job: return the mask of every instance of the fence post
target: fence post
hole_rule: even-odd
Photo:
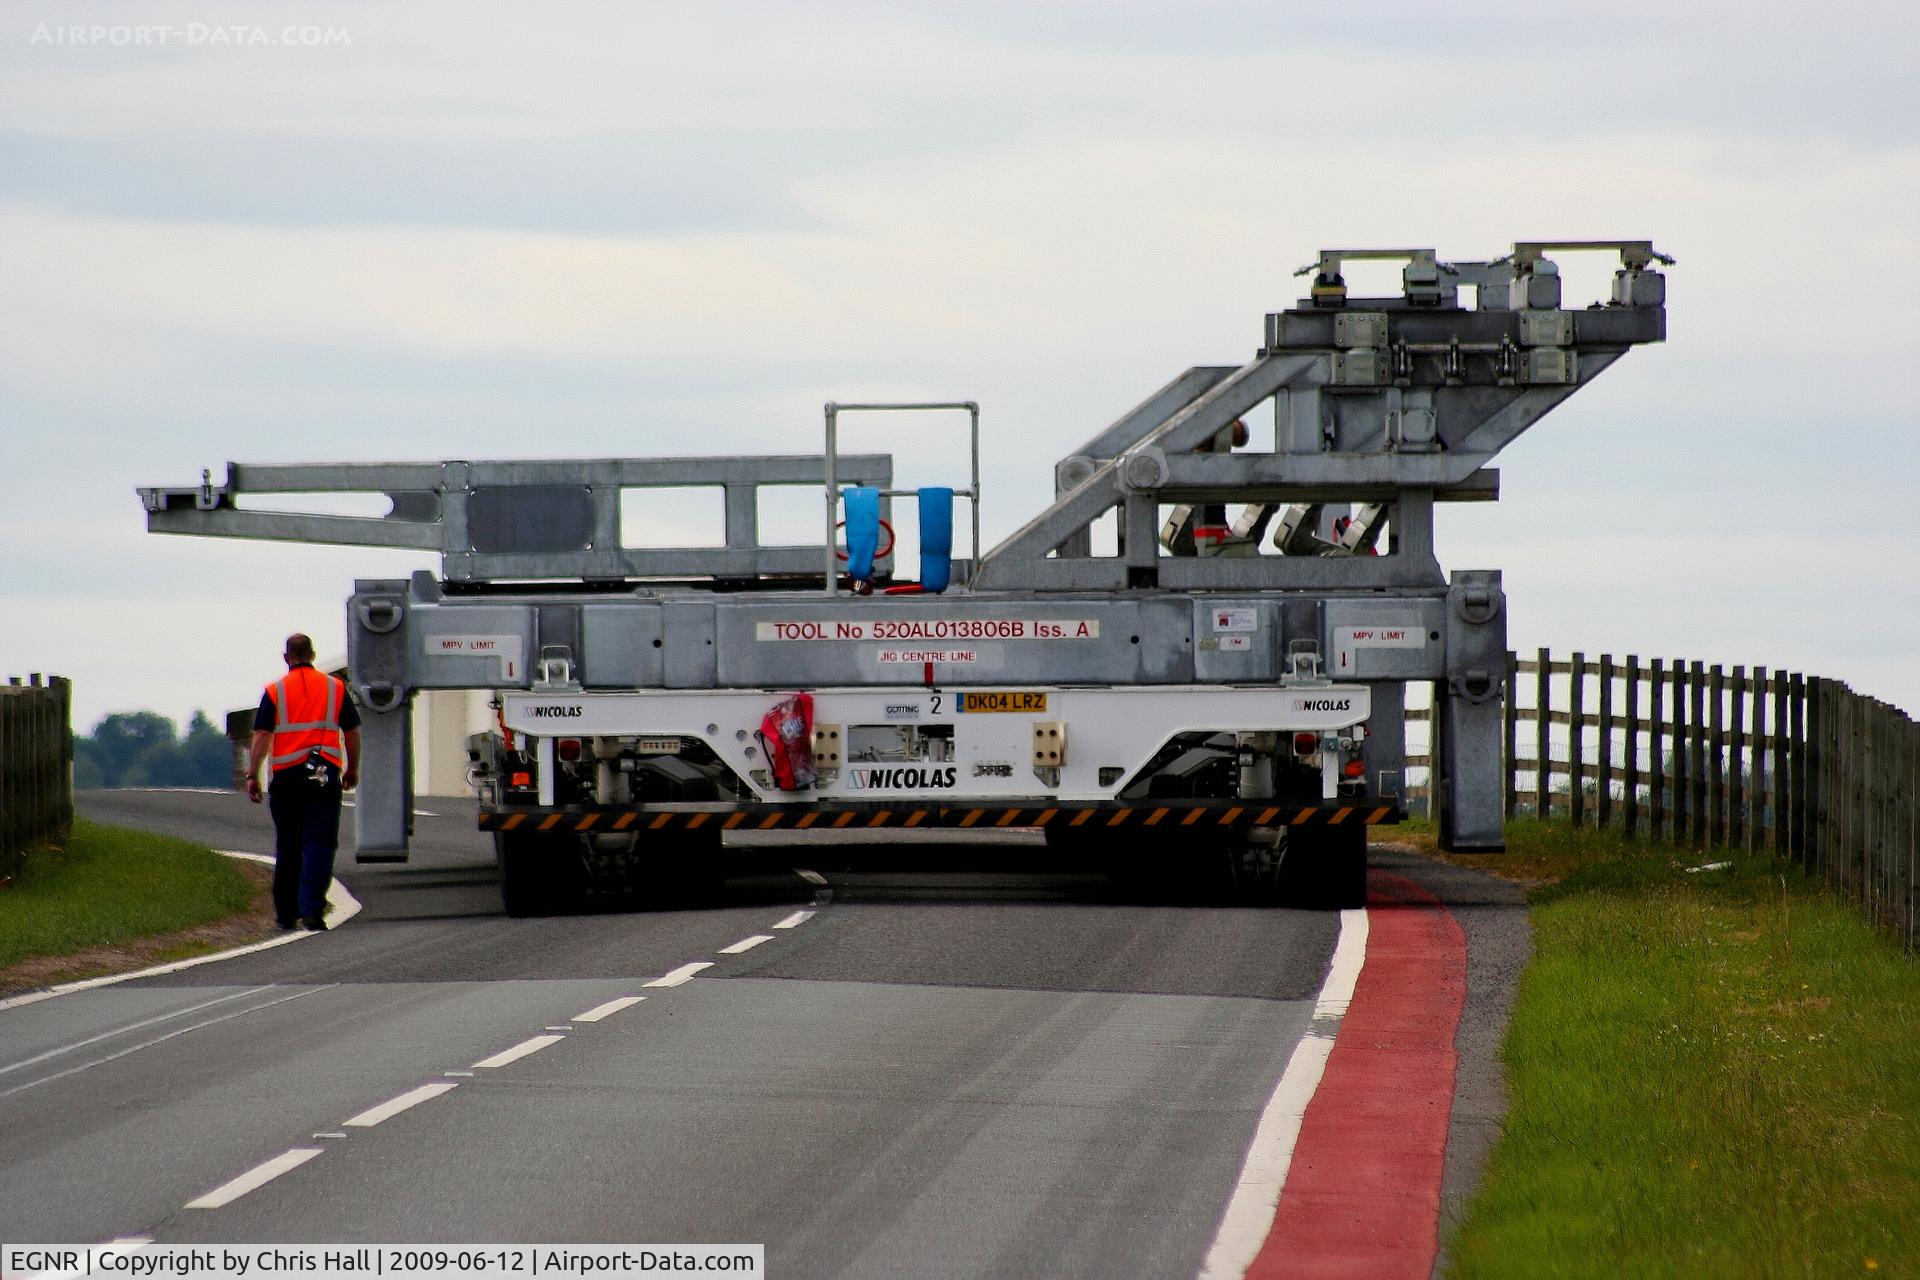
[[[1627,839],[1636,839],[1639,818],[1638,782],[1639,778],[1639,661],[1637,655],[1628,654],[1625,661],[1624,697],[1626,712],[1625,735],[1625,775],[1623,791],[1624,813],[1623,829]]]
[[[1876,699],[1871,705],[1874,723],[1873,747],[1870,755],[1871,783],[1874,795],[1871,851],[1874,892],[1878,916],[1882,924],[1892,923],[1889,836],[1892,824],[1888,803],[1888,759],[1892,751],[1889,705]]]
[[[1666,753],[1663,743],[1665,727],[1664,704],[1666,681],[1663,659],[1651,659],[1648,682],[1649,704],[1649,759],[1650,809],[1649,836],[1656,844],[1664,839],[1668,824],[1666,796]]]
[[[1746,768],[1745,705],[1747,693],[1746,672],[1744,665],[1736,665],[1731,669],[1729,707],[1729,753],[1727,773],[1727,800],[1726,831],[1727,843],[1736,850],[1745,848],[1746,808],[1745,772]]]
[[[1798,732],[1801,722],[1790,713],[1790,675],[1782,670],[1774,673],[1773,713],[1775,742],[1773,756],[1774,772],[1773,841],[1776,854],[1784,858],[1797,855],[1798,851],[1792,840],[1792,806],[1795,802],[1790,774],[1790,745],[1793,734]]]
[[[1689,702],[1686,660],[1674,659],[1672,665],[1673,688],[1672,709],[1672,752],[1674,764],[1671,844],[1686,845],[1691,802],[1690,787],[1691,740],[1688,719]]]
[[[1850,872],[1855,881],[1854,898],[1864,908],[1869,897],[1868,852],[1870,833],[1870,806],[1867,762],[1871,749],[1871,720],[1867,703],[1846,686],[1842,700],[1846,707],[1849,729],[1844,758],[1848,764],[1847,785],[1851,800],[1849,829],[1850,851]]]
[[[1602,654],[1599,661],[1598,680],[1598,747],[1596,768],[1598,784],[1596,823],[1602,829],[1610,828],[1612,820],[1612,766],[1613,704],[1612,696],[1613,660],[1610,654]]]
[[[1907,932],[1901,939],[1910,953],[1920,944],[1920,724],[1908,717],[1907,724],[1907,780],[1904,787],[1910,800],[1907,807]]]
[[[1824,859],[1819,841],[1817,803],[1815,780],[1817,749],[1811,740],[1819,731],[1819,711],[1809,703],[1808,694],[1818,694],[1817,680],[1811,687],[1802,673],[1793,673],[1788,700],[1791,727],[1786,778],[1791,797],[1791,808],[1789,824],[1789,851],[1809,872],[1824,871]]]
[[[1551,816],[1550,788],[1551,754],[1550,727],[1551,720],[1550,701],[1551,659],[1549,649],[1539,648],[1536,666],[1536,816],[1543,821]]]
[[[0,686],[0,881],[10,881],[16,870],[14,863],[15,844],[13,834],[15,807],[12,801],[12,762],[15,757],[11,736],[13,700],[7,693],[4,686]]]
[[[1574,651],[1569,666],[1570,693],[1569,700],[1569,816],[1573,826],[1583,825],[1585,809],[1584,786],[1584,696],[1585,658],[1582,652]]]
[[[1837,734],[1826,735],[1832,747],[1834,792],[1841,821],[1838,868],[1847,889],[1846,895],[1850,903],[1859,903],[1858,886],[1854,883],[1857,872],[1858,807],[1856,753],[1860,735],[1855,706],[1841,694],[1838,682],[1824,681],[1834,713],[1832,722]]]
[[[1708,786],[1706,843],[1718,848],[1725,844],[1726,830],[1724,811],[1726,798],[1725,779],[1725,673],[1718,663],[1710,668],[1708,691],[1709,702],[1707,774]]]
[[[1751,762],[1747,835],[1747,847],[1750,852],[1759,853],[1765,848],[1765,827],[1769,789],[1768,764],[1767,712],[1769,689],[1767,667],[1756,666],[1752,678],[1752,720],[1749,758]]]
[[[1705,661],[1696,660],[1691,663],[1689,671],[1690,727],[1693,736],[1689,754],[1689,763],[1691,772],[1690,789],[1689,843],[1698,848],[1705,848],[1708,832],[1708,772],[1706,756],[1709,744],[1706,708],[1707,678]]]
[[[57,719],[61,745],[60,762],[61,766],[60,793],[65,797],[60,821],[63,832],[70,833],[74,818],[73,791],[73,736],[71,726],[71,708],[72,688],[70,678],[56,677],[59,694]]]

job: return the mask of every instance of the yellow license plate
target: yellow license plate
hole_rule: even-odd
[[[1040,691],[969,691],[957,692],[957,710],[964,713],[1046,713],[1048,694]]]

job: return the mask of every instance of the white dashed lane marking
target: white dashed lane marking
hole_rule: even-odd
[[[546,1034],[538,1035],[472,1064],[472,1070],[442,1072],[446,1080],[422,1085],[343,1121],[342,1128],[371,1128],[405,1111],[459,1087],[453,1078],[471,1078],[475,1071],[504,1067],[565,1039],[572,1026],[548,1026]],[[188,1209],[216,1209],[230,1203],[322,1153],[321,1147],[295,1147],[186,1204]],[[573,1016],[571,1023],[595,1023],[644,1001],[644,996],[617,997]],[[649,988],[670,988],[682,985],[714,964],[710,961],[689,962],[643,985]],[[721,954],[741,954],[775,939],[774,934],[755,934],[721,949]],[[788,931],[811,919],[817,912],[798,909],[770,927]],[[816,886],[826,887],[826,879],[817,872],[798,869],[797,874]],[[345,1133],[327,1132],[313,1134],[315,1139],[342,1139]]]
[[[226,1205],[321,1154],[322,1147],[295,1147],[186,1204],[186,1209],[216,1209]]]
[[[515,1046],[473,1064],[476,1070],[502,1067],[567,1038],[558,1034],[547,1034],[533,1037]]]
[[[426,1084],[360,1113],[343,1122],[343,1127],[370,1128],[421,1103],[442,1095],[459,1086],[453,1082],[439,1082]]]
[[[678,986],[690,980],[700,972],[713,966],[713,962],[702,961],[685,964],[667,974],[644,984],[648,988],[668,988]]]
[[[582,1013],[574,1015],[572,1022],[598,1022],[613,1014],[621,1011],[643,1001],[646,997],[636,996],[627,996],[608,1001]]]

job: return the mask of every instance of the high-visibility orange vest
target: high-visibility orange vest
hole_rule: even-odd
[[[345,769],[344,737],[339,722],[346,691],[344,683],[309,666],[292,667],[284,678],[266,686],[276,711],[271,750],[271,767],[275,773],[303,762],[314,750],[338,768]]]

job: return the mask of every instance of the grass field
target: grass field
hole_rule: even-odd
[[[1452,1277],[1741,1277],[1920,1276],[1920,967],[1800,875],[1770,859],[1627,843],[1610,834],[1534,822],[1510,827],[1508,854],[1476,863],[1530,882],[1536,955],[1523,977],[1504,1050],[1513,1104],[1481,1189],[1451,1242]],[[1731,865],[1707,872],[1687,868],[1729,859]]]
[[[15,885],[0,894],[0,970],[32,957],[63,955],[178,930],[231,916],[248,908],[253,886],[231,860],[187,842],[77,820],[65,846],[43,848],[30,855]]]

